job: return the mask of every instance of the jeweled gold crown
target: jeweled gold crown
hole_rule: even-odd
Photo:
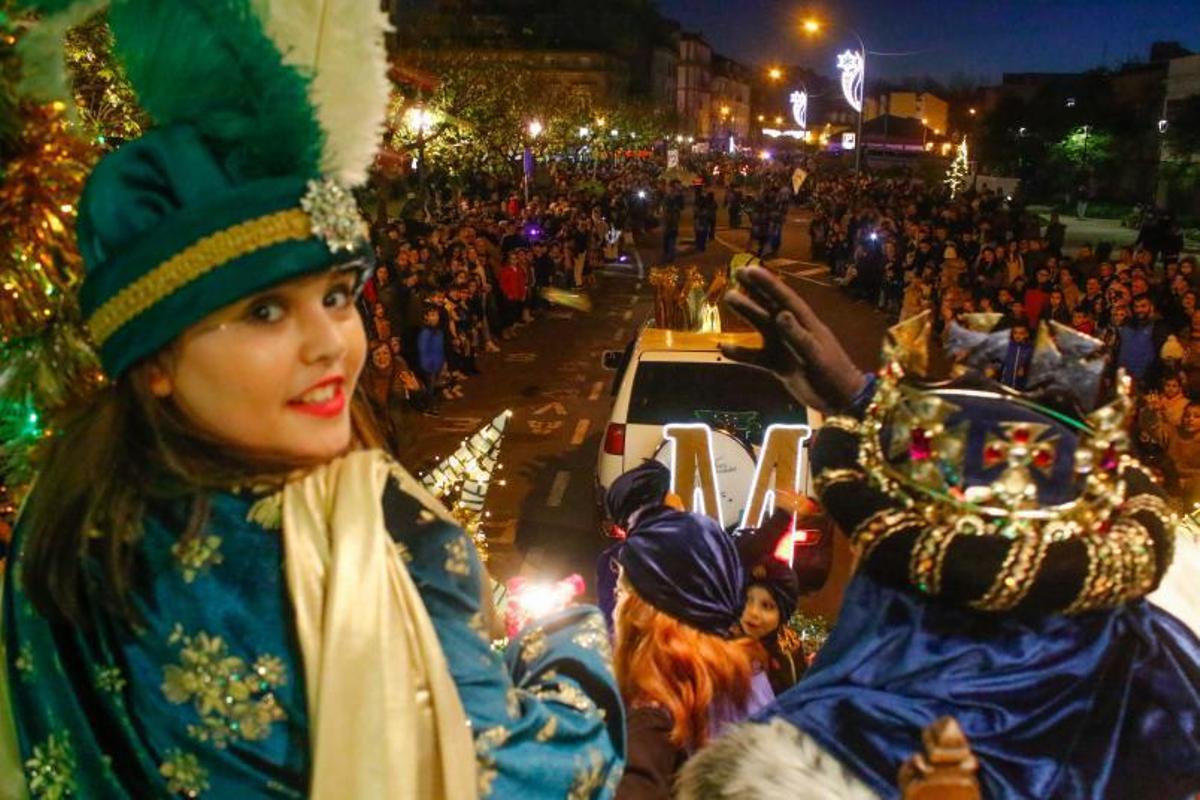
[[[923,313],[889,331],[874,395],[861,422],[854,425],[859,473],[895,504],[857,523],[851,534],[865,562],[886,551],[886,559],[906,558],[905,579],[920,592],[960,599],[975,608],[1000,611],[1030,605],[1074,612],[1121,603],[1151,592],[1169,562],[1175,517],[1154,488],[1151,476],[1130,453],[1129,423],[1133,407],[1131,381],[1121,372],[1108,402],[1096,407],[1096,394],[1105,362],[1102,343],[1062,327],[1041,327],[1030,363],[1027,392],[1017,392],[995,382],[980,370],[1003,359],[1009,347],[1008,331],[992,332],[997,317],[970,315],[964,325],[952,324],[947,337],[958,375],[944,382],[928,382],[930,317]],[[1047,569],[1065,579],[1078,572],[1079,591],[1042,603],[1055,592],[1043,587],[1029,597]],[[824,492],[839,470],[817,478]],[[901,533],[908,546],[883,545]],[[970,552],[979,564],[960,561]]]

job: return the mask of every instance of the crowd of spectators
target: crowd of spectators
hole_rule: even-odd
[[[440,403],[463,397],[468,379],[480,371],[479,355],[497,351],[547,307],[544,289],[584,290],[592,284],[595,271],[605,263],[624,257],[619,252],[624,229],[641,224],[640,212],[648,183],[655,177],[648,166],[632,163],[591,171],[560,167],[553,172],[553,189],[536,192],[528,201],[513,187],[495,188],[441,203],[421,220],[388,217],[372,228],[377,261],[373,277],[364,288],[362,310],[367,319],[369,356],[364,385],[383,420],[402,408],[437,416]]]
[[[836,281],[855,297],[899,321],[928,309],[934,313],[935,332],[942,333],[950,321],[967,312],[996,312],[1012,334],[1006,355],[994,365],[994,377],[1012,387],[1024,390],[1040,322],[1053,321],[1104,341],[1111,353],[1108,386],[1120,367],[1134,379],[1139,401],[1135,434],[1139,456],[1162,471],[1170,487],[1190,505],[1200,498],[1200,313],[1197,309],[1198,276],[1194,257],[1181,254],[1170,238],[1141,237],[1133,247],[1090,246],[1066,247],[1066,226],[1055,212],[1045,221],[1008,197],[989,191],[968,191],[951,200],[944,186],[931,187],[910,179],[815,175],[807,187],[813,208],[811,231],[814,258],[827,262]]]

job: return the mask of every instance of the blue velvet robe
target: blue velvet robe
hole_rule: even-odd
[[[285,577],[278,497],[223,492],[213,496],[204,535],[182,541],[190,505],[186,500],[152,507],[137,552],[135,603],[142,624],[132,630],[92,607],[87,631],[50,623],[35,611],[21,590],[20,530],[4,596],[5,660],[26,779],[33,798],[302,797],[307,794],[310,755],[304,674]],[[493,650],[480,613],[482,570],[474,548],[461,530],[428,512],[391,481],[382,501],[388,530],[427,607],[475,735],[475,753],[462,753],[463,769],[477,769],[480,797],[610,798],[621,775],[624,755],[623,713],[611,669],[608,638],[603,621],[595,609],[572,608],[522,633],[503,656]]]
[[[804,678],[756,718],[781,717],[805,731],[884,798],[898,798],[897,775],[901,763],[921,749],[921,730],[943,715],[955,716],[980,763],[979,775],[986,800],[1025,798],[1040,800],[1185,800],[1200,790],[1200,642],[1183,623],[1144,600],[1111,610],[1027,620],[1010,615],[985,615],[941,604],[882,584],[860,572],[849,585],[837,625]]]

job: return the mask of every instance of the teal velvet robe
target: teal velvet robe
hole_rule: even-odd
[[[19,528],[3,602],[5,663],[26,779],[33,798],[304,797],[308,786],[309,750],[304,674],[285,580],[278,495],[216,493],[203,536],[181,541],[190,506],[186,501],[159,505],[148,514],[137,555],[135,600],[142,624],[132,631],[93,608],[87,631],[51,624],[37,614],[21,591],[22,543]],[[462,754],[463,769],[477,769],[480,798],[609,798],[620,779],[624,755],[624,715],[611,671],[609,644],[603,621],[593,608],[571,608],[522,633],[502,656],[492,649],[480,610],[482,567],[464,532],[425,510],[419,502],[390,481],[382,501],[387,528],[427,607],[473,730],[476,752]]]

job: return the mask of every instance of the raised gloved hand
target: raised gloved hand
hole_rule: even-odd
[[[722,351],[727,358],[775,372],[793,395],[803,403],[825,413],[845,408],[864,385],[865,378],[831,331],[799,295],[768,270],[758,267],[748,267],[737,272],[739,291],[728,293],[727,298],[730,307],[758,329],[765,342],[761,349],[722,345]]]

